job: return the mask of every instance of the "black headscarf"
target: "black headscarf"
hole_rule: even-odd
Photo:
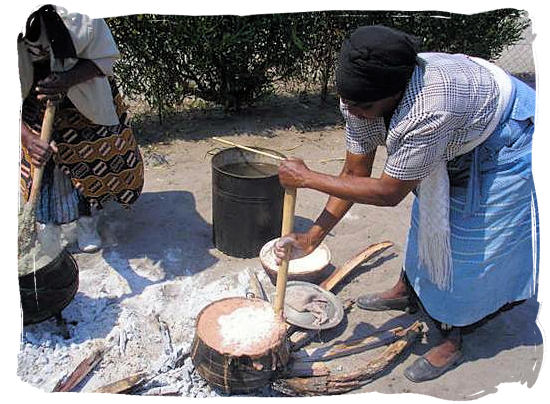
[[[418,38],[397,30],[381,25],[360,27],[352,33],[351,37],[343,42],[336,71],[336,82],[338,93],[343,99],[356,102],[368,102],[375,101],[385,98],[405,89],[406,84],[410,78],[416,63],[416,56],[419,42]]]
[[[57,13],[54,6],[50,5],[46,5],[41,7],[30,15],[27,20],[24,37],[31,41],[35,41],[39,39],[41,30],[44,29],[50,43],[54,57],[62,60],[66,58],[76,58],[76,51],[68,30],[60,17]],[[44,26],[42,28],[42,22]]]

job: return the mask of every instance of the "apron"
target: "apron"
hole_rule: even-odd
[[[421,265],[418,255],[419,205],[416,197],[413,204],[410,228],[406,246],[404,266],[407,277],[428,314],[440,322],[455,326],[464,326],[472,324],[497,311],[506,304],[536,296],[538,273],[538,217],[536,199],[531,169],[531,146],[534,129],[535,91],[513,77],[513,94],[504,114],[496,128],[487,140],[470,152],[456,158],[447,164],[450,183],[450,242],[453,270],[452,289],[443,291],[431,282],[427,269]]]

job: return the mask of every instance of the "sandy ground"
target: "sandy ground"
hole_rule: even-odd
[[[173,117],[161,128],[150,120],[143,121],[137,133],[148,134],[148,140],[141,139],[142,152],[147,163],[144,193],[130,210],[110,206],[101,213],[100,229],[105,247],[95,254],[75,254],[80,270],[80,287],[75,299],[63,312],[71,334],[70,340],[62,338],[53,319],[23,329],[18,371],[21,379],[43,390],[51,390],[57,381],[98,346],[108,347],[105,358],[79,387],[79,391],[88,391],[131,374],[144,371],[158,374],[170,356],[187,349],[192,339],[197,314],[206,304],[227,296],[244,295],[248,281],[247,269],[255,271],[265,285],[268,281],[257,258],[242,259],[226,256],[212,246],[211,183],[210,158],[221,146],[210,137],[219,136],[248,145],[264,147],[304,159],[312,169],[335,174],[339,173],[344,153],[342,123],[335,103],[324,106],[315,98],[276,99],[240,115],[225,117],[220,111]],[[410,315],[398,311],[373,313],[354,308],[337,328],[319,337],[328,343],[398,324],[409,324],[418,317],[429,326],[426,337],[381,377],[356,392],[418,393],[451,400],[471,399],[496,392],[500,383],[520,383],[529,388],[537,381],[543,354],[541,333],[535,322],[539,305],[534,299],[499,316],[464,338],[465,362],[437,380],[419,384],[410,383],[403,375],[403,370],[438,341],[433,324],[420,314]],[[325,240],[332,253],[332,265],[339,266],[369,244],[391,239],[396,244],[380,259],[358,268],[335,291],[343,299],[387,288],[395,282],[400,271],[412,197],[408,197],[394,209],[356,205]],[[296,209],[296,229],[306,229],[322,210],[327,197],[311,190],[299,190]],[[202,396],[219,394],[210,391],[193,375],[196,384],[176,389],[180,395]],[[333,366],[349,369],[377,352],[372,351],[333,361]],[[171,379],[165,374],[163,383],[150,383],[148,388],[179,383],[182,378],[176,375]],[[383,168],[384,150],[379,148],[374,171],[377,176]],[[274,394],[265,390],[262,395]]]

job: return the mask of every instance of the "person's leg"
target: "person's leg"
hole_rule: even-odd
[[[439,344],[431,349],[405,370],[404,375],[413,382],[420,382],[437,378],[461,362],[463,356],[461,351],[462,345],[462,336],[474,331],[496,317],[501,313],[509,310],[516,306],[526,301],[524,300],[508,303],[498,310],[473,324],[463,327],[453,327],[434,320],[442,336],[442,339]]]
[[[101,239],[97,230],[98,216],[96,212],[93,212],[89,203],[85,198],[80,197],[78,206],[79,210],[79,218],[77,221],[77,240],[79,249],[83,252],[87,252],[89,253],[94,252],[101,248]]]
[[[391,288],[385,291],[377,293],[363,295],[357,298],[357,306],[363,309],[372,311],[395,310],[404,310],[412,313],[417,310],[416,300],[414,297],[414,293],[407,279],[405,272],[402,270],[399,278],[396,284]]]
[[[438,323],[438,328],[441,332],[442,338],[438,345],[434,347],[417,360],[404,371],[404,375],[410,380],[417,383],[437,378],[461,362],[463,355],[461,350],[462,346],[462,339],[463,327],[452,327],[445,324]]]

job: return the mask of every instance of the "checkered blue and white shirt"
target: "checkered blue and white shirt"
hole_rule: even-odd
[[[436,53],[419,53],[417,57],[417,64],[403,97],[390,120],[389,128],[386,129],[383,118],[364,119],[351,115],[344,103],[340,102],[340,108],[346,123],[346,146],[348,151],[354,154],[366,154],[372,152],[378,146],[386,146],[388,155],[384,170],[386,174],[401,180],[413,180],[426,178],[437,164],[455,158],[460,147],[481,135],[493,117],[498,104],[499,96],[498,85],[489,70],[476,63],[465,55]]]

